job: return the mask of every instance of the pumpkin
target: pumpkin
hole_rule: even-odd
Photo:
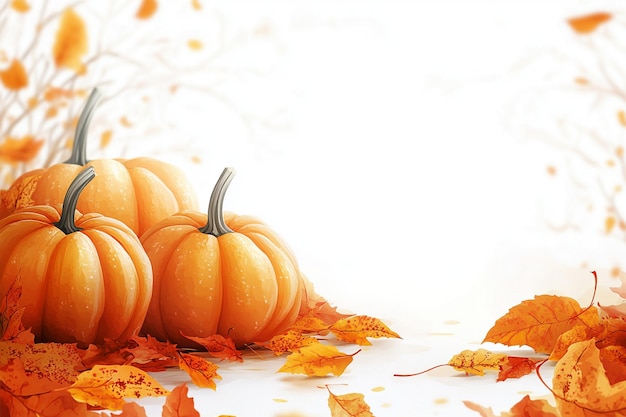
[[[152,289],[152,272],[149,260],[136,234],[122,222],[96,213],[81,214],[75,208],[82,190],[95,176],[94,167],[87,167],[70,183],[61,210],[45,204],[23,208],[0,220],[0,296],[5,297],[9,288],[19,275],[23,289],[19,304],[24,307],[23,324],[31,328],[36,340],[73,343],[83,346],[93,343],[101,343],[106,339],[125,340],[140,329],[147,311]]]
[[[211,195],[207,214],[194,211],[183,211],[156,224],[140,238],[153,267],[154,282],[152,298],[142,331],[155,337],[186,347],[196,346],[184,336],[204,337],[218,334],[231,337],[237,346],[265,341],[289,328],[298,316],[303,290],[303,279],[294,256],[278,235],[264,223],[255,217],[223,212],[223,202],[226,191],[234,175],[234,169],[226,168],[217,182]]]
[[[87,130],[100,94],[96,88],[90,95],[78,120],[71,157],[63,163],[25,173],[20,177],[6,190],[0,191],[0,219],[22,207],[41,204],[50,205],[61,204],[66,190],[69,184],[84,166],[93,166],[99,174],[89,187],[82,194],[77,206],[78,210],[85,213],[96,212],[122,221],[139,235],[156,222],[180,210],[196,209],[197,201],[193,188],[180,169],[173,165],[152,158],[140,157],[126,160],[122,159],[98,159],[87,162],[86,153]]]

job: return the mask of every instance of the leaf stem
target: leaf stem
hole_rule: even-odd
[[[95,87],[88,98],[84,108],[81,113],[78,121],[74,137],[71,156],[68,160],[63,162],[67,164],[85,165],[88,161],[86,156],[87,140],[87,130],[90,122],[93,116],[95,107],[102,94]]]
[[[198,229],[200,232],[218,237],[224,234],[234,232],[225,224],[223,213],[223,203],[225,194],[227,189],[235,174],[235,169],[228,167],[223,170],[223,171],[217,181],[212,193],[209,201],[207,221],[206,225]]]
[[[89,166],[81,171],[72,182],[69,187],[64,199],[60,220],[53,224],[66,234],[70,234],[82,230],[75,225],[75,213],[78,200],[82,191],[86,186],[96,175],[93,167]]]
[[[428,372],[441,367],[451,366],[448,364],[440,364],[419,372],[410,374],[395,374],[392,376],[397,377],[411,377],[420,375]]]

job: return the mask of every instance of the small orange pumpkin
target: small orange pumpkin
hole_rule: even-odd
[[[88,161],[86,155],[87,130],[100,94],[95,88],[88,99],[78,121],[71,156],[66,162],[22,174],[7,190],[0,191],[0,219],[22,207],[41,204],[50,205],[61,204],[69,184],[84,166],[93,166],[99,174],[89,188],[84,191],[78,202],[78,210],[84,213],[96,212],[122,221],[139,235],[156,222],[178,211],[197,208],[197,201],[193,188],[181,170],[173,165],[152,158],[142,157],[127,160],[121,159],[99,159]]]
[[[223,215],[223,199],[235,172],[230,168],[225,168],[211,195],[207,214],[190,211],[181,212],[158,223],[147,231],[140,239],[152,263],[154,278],[153,295],[143,329],[144,333],[185,346],[195,346],[182,335],[204,337],[218,333],[232,338],[237,346],[264,341],[286,330],[297,319],[303,293],[303,280],[294,256],[277,234],[261,221],[251,216]]]
[[[48,205],[27,207],[17,211],[0,221],[0,296],[4,296],[17,276],[21,277],[23,289],[20,304],[25,308],[23,319],[25,327],[31,327],[37,341],[77,342],[81,345],[103,342],[105,338],[125,340],[141,328],[148,307],[152,289],[152,270],[147,256],[134,232],[120,221],[97,214],[80,214],[75,208],[81,191],[95,176],[94,167],[88,167],[79,173],[67,190],[61,211]]]

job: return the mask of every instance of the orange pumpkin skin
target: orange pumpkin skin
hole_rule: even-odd
[[[193,188],[181,170],[175,166],[155,159],[143,157],[126,160],[122,159],[96,159],[88,162],[86,158],[86,140],[87,126],[99,94],[95,89],[81,115],[77,129],[72,156],[67,162],[28,172],[16,179],[9,189],[0,192],[0,219],[19,209],[34,205],[60,205],[70,183],[85,166],[93,166],[98,174],[91,184],[83,192],[78,202],[77,209],[84,213],[99,213],[122,221],[139,235],[160,220],[179,211],[197,209],[197,200]]]
[[[141,327],[148,307],[152,289],[152,275],[151,266],[138,238],[131,229],[121,222],[95,213],[83,215],[76,211],[72,223],[81,230],[67,233],[55,225],[62,217],[58,209],[50,206],[38,205],[19,210],[0,221],[0,295],[5,294],[16,276],[20,275],[23,288],[20,304],[26,308],[22,319],[26,328],[31,327],[36,340],[85,344],[102,342],[107,339],[125,340]]]
[[[261,221],[251,216],[223,215],[220,206],[219,213],[213,216],[193,211],[180,212],[160,222],[148,230],[140,239],[152,264],[154,281],[152,298],[142,332],[189,348],[195,345],[182,335],[204,337],[218,333],[232,338],[237,346],[264,341],[284,331],[294,323],[299,313],[302,295],[302,278],[294,256],[276,233]],[[212,234],[200,230],[206,227],[210,217],[220,218],[231,231]]]

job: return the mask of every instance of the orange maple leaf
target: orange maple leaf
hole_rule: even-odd
[[[25,328],[22,322],[22,317],[26,307],[20,307],[19,303],[21,298],[22,292],[21,277],[17,276],[11,283],[9,287],[6,291],[3,298],[0,299],[0,341],[10,341],[25,344],[34,344],[34,336],[30,330]]]
[[[292,330],[290,330],[283,334],[275,336],[267,342],[257,342],[257,344],[274,352],[277,356],[287,352],[293,351],[305,346],[307,346],[319,342],[315,337],[307,336],[299,332]]]
[[[127,365],[96,365],[90,370],[84,371],[78,375],[75,381],[67,390],[76,401],[86,403],[92,406],[100,407],[112,410],[121,410],[125,403],[124,399],[163,396],[170,394],[157,380],[144,371],[133,366]]]
[[[398,334],[393,331],[379,319],[367,316],[361,315],[341,319],[335,322],[329,329],[339,340],[348,343],[355,343],[361,345],[372,345],[367,338],[379,338],[383,337],[392,338],[401,338]]]
[[[58,30],[57,30],[53,47],[53,59],[57,67],[63,67],[72,69],[79,73],[83,73],[85,69],[84,65],[81,60],[88,50],[88,39],[86,26],[84,20],[70,7],[65,10],[61,16]]]
[[[32,135],[27,135],[21,138],[6,137],[0,144],[0,161],[14,165],[18,163],[29,162],[36,157],[44,143],[44,141],[35,139]]]
[[[327,385],[326,387],[329,393],[328,403],[331,413],[331,417],[374,417],[370,410],[370,406],[365,402],[363,393],[350,393],[342,395],[336,395],[330,391]]]
[[[567,297],[548,295],[540,295],[531,300],[526,300],[510,309],[508,313],[496,321],[494,326],[489,330],[483,342],[501,343],[509,346],[520,345],[526,345],[532,347],[536,352],[551,354],[560,336],[577,325],[594,326],[599,320],[598,310],[591,306],[583,310],[575,299]]]
[[[593,13],[585,15],[571,18],[566,21],[570,26],[576,33],[583,34],[588,34],[593,32],[601,25],[611,20],[612,16],[610,13],[602,12]]]
[[[206,337],[194,337],[185,335],[181,332],[183,336],[205,348],[210,355],[216,358],[233,362],[243,362],[242,353],[236,349],[234,342],[231,337],[225,337],[218,334]]]
[[[216,385],[213,379],[221,379],[221,376],[217,372],[218,366],[211,362],[201,357],[195,355],[184,353],[179,353],[179,364],[180,368],[188,373],[194,383],[199,387],[210,388],[214,390],[216,389]]]
[[[553,379],[553,390],[559,411],[565,416],[595,416],[600,414],[613,417],[622,416],[626,413],[626,379],[612,383],[607,376],[606,369],[601,359],[600,349],[597,348],[595,339],[574,343],[562,358],[556,363]]]
[[[175,387],[167,397],[163,408],[162,417],[200,417],[199,413],[195,408],[193,398],[187,397],[188,387],[184,384]]]
[[[531,373],[535,370],[537,363],[541,360],[524,357],[507,356],[507,357],[500,365],[500,371],[497,378],[497,381],[503,381],[510,378],[518,378]]]
[[[301,348],[295,351],[288,356],[286,362],[277,372],[283,372],[297,374],[304,374],[310,376],[325,376],[331,373],[337,376],[343,374],[348,365],[352,362],[353,356],[360,352],[359,350],[352,354],[346,354],[338,350],[335,346],[324,344],[318,342]]]
[[[18,90],[27,87],[29,82],[27,73],[22,63],[17,59],[13,59],[8,67],[0,72],[0,80],[5,87],[10,90]]]
[[[155,0],[142,0],[142,1],[136,13],[136,18],[141,19],[147,19],[153,16],[156,11],[158,7],[158,2]]]
[[[525,397],[512,407],[510,412],[505,412],[499,415],[501,417],[559,417],[557,410],[544,399],[536,400],[531,400],[527,394]],[[491,408],[484,407],[469,401],[463,401],[464,405],[468,408],[479,413],[483,417],[497,417]]]
[[[149,335],[143,336],[133,335],[129,341],[129,347],[125,348],[124,351],[130,353],[133,357],[131,364],[147,371],[161,371],[168,367],[178,366],[178,354],[176,345],[168,342],[162,342]]]

